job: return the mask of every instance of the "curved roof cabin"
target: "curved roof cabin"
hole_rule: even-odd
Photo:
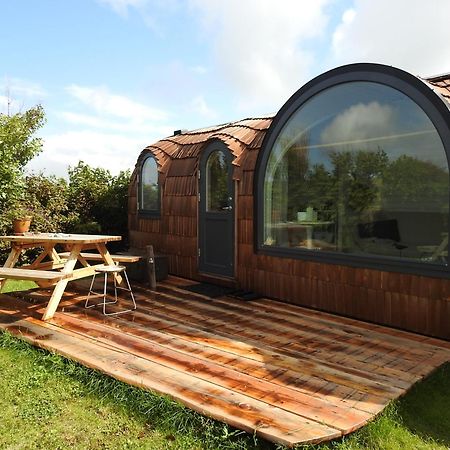
[[[376,64],[353,64],[329,71],[308,82],[292,96],[274,117],[257,117],[193,131],[178,132],[145,148],[138,158],[129,191],[129,224],[131,245],[138,248],[152,243],[157,252],[168,256],[170,273],[191,279],[233,286],[284,301],[438,337],[450,339],[450,269],[448,264],[450,117],[450,74],[422,80],[402,70]]]

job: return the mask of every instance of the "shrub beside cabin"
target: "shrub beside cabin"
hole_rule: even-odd
[[[191,279],[231,285],[283,301],[443,338],[450,339],[450,271],[448,262],[449,210],[450,98],[450,75],[423,80],[401,70],[377,64],[353,64],[332,70],[317,77],[298,90],[274,117],[253,118],[171,136],[145,148],[138,158],[129,193],[129,224],[131,245],[137,247],[152,244],[157,252],[168,256],[170,273]]]

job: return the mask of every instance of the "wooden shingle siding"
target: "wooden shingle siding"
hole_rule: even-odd
[[[372,270],[272,257],[265,255],[253,256],[253,246],[248,244],[239,244],[238,279],[245,281],[245,288],[291,303],[314,308],[372,322],[383,324],[434,336],[450,339],[450,288],[448,280]]]
[[[234,171],[233,178],[238,181],[238,189],[245,189],[245,194],[239,191],[236,200],[239,210],[246,210],[244,217],[252,220],[253,208],[253,171],[259,148],[254,142],[261,143],[266,130],[272,121],[270,117],[260,119],[250,119],[194,131],[164,139],[144,149],[139,158],[132,179],[129,191],[129,217],[130,239],[132,246],[141,247],[152,243],[157,252],[167,254],[171,273],[194,279],[201,279],[197,267],[197,257],[198,251],[197,230],[198,184],[197,174],[199,157],[204,147],[213,140],[219,140],[225,143],[235,158],[233,162]],[[141,162],[148,153],[152,153],[158,162],[159,178],[162,189],[161,214],[159,218],[140,216],[137,212],[136,190],[137,177]],[[253,220],[245,222],[245,242],[251,243],[253,238]],[[248,145],[254,148],[249,156],[247,150]]]
[[[235,208],[236,222],[236,256],[235,277],[236,283],[240,288],[254,291],[281,301],[442,338],[450,339],[450,280],[364,268],[359,268],[265,255],[255,253],[254,240],[254,173],[259,152],[265,135],[272,121],[271,117],[252,119],[201,129],[164,139],[144,149],[137,162],[129,192],[129,224],[131,245],[137,247],[153,244],[155,251],[168,255],[169,273],[196,280],[204,279],[198,268],[198,225],[198,162],[203,149],[214,140],[222,141],[233,155],[233,178],[236,182]],[[142,160],[150,151],[157,159],[162,191],[161,214],[159,218],[139,217],[136,210],[137,175]],[[450,80],[438,77],[427,81],[430,86],[446,98],[450,99]]]

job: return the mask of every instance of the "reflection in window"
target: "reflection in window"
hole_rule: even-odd
[[[158,176],[156,160],[151,156],[146,158],[142,166],[140,185],[140,210],[145,211],[159,211],[159,193]]]
[[[264,245],[357,254],[368,254],[410,259],[438,264],[447,264],[449,174],[445,151],[435,127],[421,108],[403,93],[387,86],[369,82],[355,82],[338,85],[323,91],[305,103],[289,120],[276,139],[267,163],[264,185]]]
[[[206,166],[206,211],[224,211],[228,210],[230,206],[229,203],[231,199],[229,190],[228,177],[228,164],[224,151],[213,151],[208,158]]]

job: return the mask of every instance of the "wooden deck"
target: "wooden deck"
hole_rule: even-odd
[[[0,296],[0,327],[23,337],[34,344],[61,354],[131,384],[169,395],[199,412],[275,442],[290,445],[325,441],[350,433],[367,423],[392,400],[402,395],[414,384],[450,358],[450,342],[443,341],[263,299],[247,302],[225,297],[211,299],[182,289],[192,281],[171,277],[168,281],[158,284],[158,293],[141,286],[134,286],[138,308],[134,313],[105,318],[98,310],[84,310],[85,291],[66,293],[54,318],[47,323],[40,320],[49,295],[47,290],[32,291],[23,299],[7,295]]]

